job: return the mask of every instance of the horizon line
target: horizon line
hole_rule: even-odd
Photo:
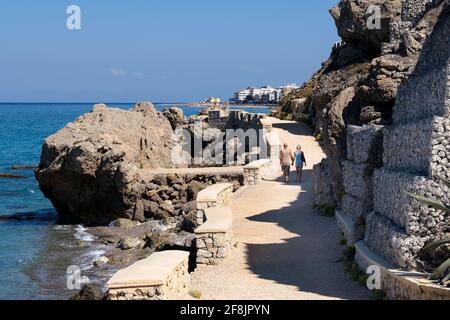
[[[8,102],[4,102],[0,101],[0,104],[102,104],[100,103],[109,104],[136,104],[140,102],[150,102],[154,104],[181,104],[198,103],[196,102],[153,102],[146,100],[141,100],[143,101],[129,102],[117,102],[119,101],[111,102],[112,101],[106,102],[89,102],[91,101],[83,102],[70,102],[66,101],[54,102],[39,101],[33,102],[22,102],[18,101]]]

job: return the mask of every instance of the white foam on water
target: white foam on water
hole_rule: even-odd
[[[64,225],[58,225],[54,227],[54,230],[57,231],[65,231],[69,230],[70,226]]]
[[[85,228],[81,225],[77,226],[75,235],[74,235],[77,240],[79,240],[87,242],[93,242],[95,239],[95,237],[87,232],[87,229]]]
[[[96,249],[91,251],[80,256],[80,266],[81,270],[86,271],[92,269],[95,261],[96,261],[102,256],[105,254],[105,250]]]

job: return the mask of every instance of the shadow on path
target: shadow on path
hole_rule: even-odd
[[[286,131],[287,132],[300,138],[303,136],[311,137],[313,134],[313,130],[309,127],[306,125],[299,125],[299,123],[285,122],[287,123],[281,122],[277,123],[273,123],[273,128],[275,128]]]
[[[262,244],[247,244],[247,257],[250,270],[261,278],[271,280],[281,284],[296,286],[300,291],[313,293],[329,297],[354,300],[359,299],[369,299],[369,291],[356,283],[351,281],[350,277],[344,273],[343,268],[339,260],[345,247],[339,245],[341,236],[334,218],[324,217],[311,207],[313,202],[312,179],[312,171],[308,170],[304,172],[303,190],[299,193],[297,198],[282,209],[269,211],[247,219],[256,222],[274,223],[296,236],[284,240],[284,243]],[[295,182],[284,185],[279,180],[275,183],[273,199],[277,198],[276,192],[282,192],[284,188],[297,188]],[[290,179],[295,181],[295,172]]]

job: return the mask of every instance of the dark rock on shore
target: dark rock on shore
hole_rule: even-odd
[[[118,244],[118,247],[123,250],[141,249],[143,246],[143,241],[137,238],[127,237],[122,239],[121,239]]]
[[[195,234],[180,230],[174,225],[169,225],[161,221],[152,220],[135,226],[111,227],[94,227],[88,228],[89,232],[96,237],[99,244],[103,246],[104,255],[93,263],[98,272],[103,269],[116,270],[124,268],[138,261],[146,258],[154,252],[168,250],[182,250],[195,253]]]
[[[105,294],[100,288],[96,286],[91,284],[87,284],[77,293],[70,298],[70,300],[79,300],[96,301],[103,300],[107,299]]]

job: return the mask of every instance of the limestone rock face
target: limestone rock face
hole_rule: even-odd
[[[51,200],[61,217],[71,221],[81,221],[87,224],[102,224],[121,218],[132,219],[135,212],[128,195],[138,186],[136,182],[136,172],[141,169],[168,168],[172,167],[171,155],[173,131],[168,120],[157,112],[151,103],[144,102],[127,111],[108,107],[104,105],[96,105],[91,112],[80,117],[55,134],[47,138],[44,143],[39,166],[36,170],[36,177],[45,196]]]

